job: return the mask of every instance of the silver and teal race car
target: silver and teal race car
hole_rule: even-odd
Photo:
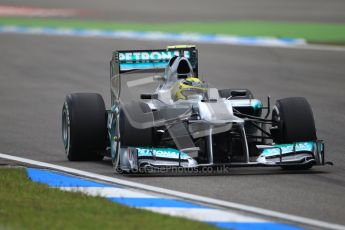
[[[148,170],[170,169],[174,168],[185,169],[197,169],[208,167],[278,166],[284,169],[308,169],[315,165],[324,165],[324,143],[317,138],[313,115],[311,107],[305,98],[294,97],[277,100],[273,109],[271,109],[269,96],[265,106],[247,89],[217,89],[198,77],[198,50],[193,46],[172,46],[165,49],[147,50],[126,50],[114,52],[110,64],[110,78],[111,108],[106,111],[104,101],[98,93],[76,93],[67,95],[62,111],[62,136],[67,158],[72,161],[87,160],[101,160],[105,156],[110,157],[117,172],[144,172]]]

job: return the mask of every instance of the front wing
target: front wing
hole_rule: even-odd
[[[147,168],[171,168],[175,167],[188,168],[194,168],[210,166],[221,166],[237,167],[260,166],[294,166],[310,164],[317,165],[325,165],[324,154],[324,143],[320,140],[315,141],[300,142],[289,144],[257,145],[258,150],[259,149],[260,153],[258,157],[251,157],[249,162],[242,162],[244,163],[237,162],[204,164],[200,164],[187,153],[171,148],[140,148],[130,147],[122,150],[120,158],[122,159],[120,166],[122,171],[134,171]]]

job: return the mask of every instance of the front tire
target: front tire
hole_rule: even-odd
[[[287,143],[292,143],[308,141],[315,141],[317,140],[315,124],[312,110],[310,105],[306,99],[301,97],[294,97],[277,100],[277,101],[272,113],[272,120],[276,123],[276,127],[272,131],[273,137],[273,141],[280,144]],[[292,165],[282,166],[282,169],[289,170],[306,170],[311,168],[315,163],[309,163],[304,165]]]
[[[312,110],[310,105],[306,99],[301,97],[293,97],[278,100],[277,101],[272,113],[272,120],[277,124],[276,129],[276,133],[273,134],[273,139],[275,143],[290,143],[308,141],[313,141],[317,140],[315,124]]]
[[[75,93],[67,95],[62,111],[62,137],[67,157],[70,161],[97,160],[102,160],[104,155],[100,154],[105,151],[107,144],[107,125],[105,105],[101,95],[93,93]]]

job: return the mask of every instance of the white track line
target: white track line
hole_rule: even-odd
[[[262,219],[251,217],[247,217],[241,214],[229,213],[225,211],[213,209],[190,208],[177,208],[157,207],[148,207],[144,209],[173,216],[177,216],[186,218],[193,219],[204,222],[233,222],[256,223],[268,223]]]
[[[289,226],[287,225],[268,221],[262,218],[259,218],[246,215],[243,212],[239,213],[233,210],[220,210],[206,206],[192,207],[184,207],[183,205],[179,207],[171,207],[163,204],[159,207],[151,206],[149,200],[146,205],[140,204],[136,206],[135,198],[143,199],[148,198],[153,203],[155,199],[158,201],[164,199],[168,202],[177,199],[175,198],[163,198],[162,194],[155,196],[148,195],[142,192],[134,192],[129,189],[112,187],[85,187],[81,186],[67,187],[56,186],[52,187],[65,191],[72,192],[80,192],[88,195],[108,198],[113,202],[146,210],[167,215],[174,216],[205,222],[213,222],[211,223],[219,222],[231,224],[237,223],[242,224],[249,224],[254,229],[262,229],[263,226],[269,226],[272,224],[278,227],[283,226]],[[121,200],[125,202],[127,198],[135,200],[130,201],[131,204],[121,203]],[[48,169],[39,169],[44,175],[44,172],[52,172]],[[67,178],[76,178],[76,176],[68,174]],[[35,177],[28,172],[30,178]],[[43,179],[40,183],[46,183]],[[175,201],[182,201],[180,198]],[[257,225],[262,226],[260,227],[254,227]],[[54,178],[54,175],[50,176]],[[38,181],[34,179],[34,181]],[[113,200],[118,199],[120,200]]]
[[[28,164],[60,171],[95,179],[107,182],[115,183],[121,185],[132,187],[137,189],[141,189],[170,196],[212,205],[234,209],[256,214],[256,215],[263,216],[280,219],[311,226],[322,228],[338,230],[344,230],[345,226],[317,220],[312,219],[284,213],[270,210],[237,203],[196,195],[181,192],[162,188],[138,183],[120,179],[101,175],[76,169],[66,167],[19,157],[9,155],[0,153],[0,158],[11,160]]]
[[[120,188],[104,187],[55,187],[57,188],[66,191],[77,192],[81,192],[91,196],[98,196],[110,198],[155,198],[155,196],[150,195],[139,192],[132,191],[127,189]]]

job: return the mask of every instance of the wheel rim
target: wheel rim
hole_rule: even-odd
[[[112,139],[111,141],[113,146],[112,147],[112,151],[114,151],[114,158],[112,155],[112,161],[113,165],[115,168],[119,166],[119,156],[120,142],[120,138],[119,133],[120,135],[119,128],[119,116],[117,116],[115,124],[114,134],[111,139]]]
[[[279,109],[277,106],[274,106],[272,113],[272,120],[275,124],[271,127],[274,127],[278,129],[278,131],[275,138],[273,138],[273,141],[277,143],[281,143],[283,137],[282,122],[282,121]]]
[[[66,108],[63,109],[62,118],[62,137],[66,153],[68,155],[70,144],[70,128],[68,112],[67,112]]]
[[[272,115],[272,119],[273,121],[278,123],[279,121],[280,123],[281,118],[280,120],[280,116],[278,108],[276,106],[273,108]]]

